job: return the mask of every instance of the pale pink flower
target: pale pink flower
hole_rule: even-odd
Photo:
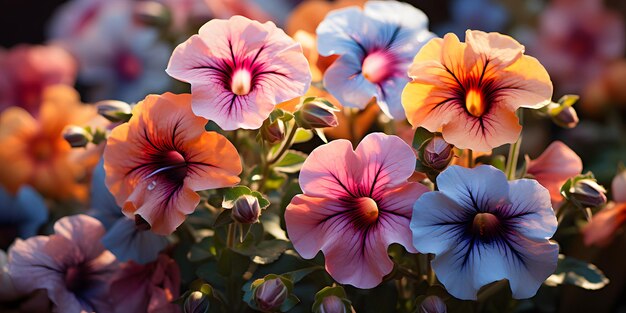
[[[359,288],[372,288],[381,283],[383,277],[392,271],[393,264],[386,251],[391,243],[400,243],[410,252],[417,252],[411,242],[411,231],[409,227],[413,203],[428,189],[420,184],[407,181],[414,172],[416,160],[414,151],[398,137],[375,133],[365,137],[354,151],[348,140],[336,140],[315,149],[306,160],[300,173],[300,185],[304,193],[293,198],[286,210],[285,217],[288,234],[295,248],[302,257],[311,259],[320,251],[324,252],[327,272],[339,283],[353,285]]]
[[[175,49],[166,70],[170,76],[191,84],[193,112],[197,115],[212,120],[224,130],[245,129],[258,129],[277,104],[304,95],[310,85],[311,77],[308,63],[299,44],[270,22],[262,24],[241,16],[235,16],[227,20],[212,20],[201,27],[198,34],[194,35]]]

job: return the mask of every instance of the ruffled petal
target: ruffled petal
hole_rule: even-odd
[[[407,76],[403,75],[395,76],[382,82],[378,86],[378,92],[376,96],[377,103],[383,112],[389,117],[393,119],[404,120],[406,116],[401,100],[402,92],[407,84],[411,81]]]
[[[337,54],[365,53],[365,48],[360,41],[364,39],[360,34],[364,34],[368,28],[367,20],[358,6],[353,6],[345,8],[334,10],[328,13],[322,22],[318,26],[316,30],[318,41],[318,50],[320,55],[327,56]]]
[[[471,169],[465,168],[458,166],[452,166],[443,171],[437,178],[437,184],[439,188],[444,194],[464,208],[468,210],[474,209],[475,210],[497,207],[508,204],[509,188],[506,177],[503,172],[491,166],[485,165],[481,165]]]
[[[100,241],[105,232],[105,230],[101,223],[96,219],[86,215],[80,214],[59,219],[54,225],[55,234],[59,235],[74,243],[82,253],[86,259],[93,259],[102,254],[105,249]]]
[[[553,86],[549,74],[543,66],[538,60],[530,56],[523,56],[514,63],[502,71],[499,71],[491,75],[495,79],[502,90],[497,92],[497,96],[498,102],[506,106],[511,110],[515,110],[521,107],[535,109],[541,108],[549,103],[552,97],[553,91]]]
[[[535,180],[527,179],[521,179],[509,182],[509,196],[512,206],[503,211],[507,219],[507,223],[512,223],[521,236],[535,240],[543,240],[551,238],[554,234],[557,228],[558,224],[551,204],[549,192]]]
[[[388,190],[381,195],[381,199],[378,204],[380,209],[378,221],[380,228],[379,230],[387,245],[394,243],[398,243],[405,247],[409,252],[413,253],[417,252],[411,240],[411,229],[409,226],[413,212],[413,206],[417,199],[423,194],[428,191],[427,187],[419,183],[409,183],[398,188]]]
[[[352,149],[352,145],[349,141],[340,139],[333,141],[329,144],[320,146],[313,150],[304,163],[299,176],[299,182],[302,189],[306,195],[323,198],[330,197],[339,198],[358,194],[360,179],[362,172],[360,160]]]
[[[376,86],[367,80],[361,73],[361,59],[351,54],[345,54],[338,58],[325,72],[323,82],[326,89],[344,106],[364,109],[366,106],[378,93]]]
[[[150,231],[142,230],[137,229],[134,221],[123,216],[115,223],[102,239],[104,246],[112,252],[119,261],[125,262],[131,260],[144,264],[155,260],[161,250],[162,250],[170,243],[166,237],[155,234]]]
[[[537,159],[530,161],[527,165],[527,173],[531,175],[542,185],[549,190],[553,204],[562,200],[562,196],[560,192],[561,187],[568,179],[581,173],[583,168],[582,161],[578,155],[566,145],[558,140],[549,145]]]
[[[226,187],[236,185],[240,180],[238,176],[242,172],[242,167],[239,155],[235,147],[223,136],[215,132],[204,132],[197,140],[190,142],[186,150],[190,152],[186,161],[188,167],[185,181],[185,185],[196,191]]]

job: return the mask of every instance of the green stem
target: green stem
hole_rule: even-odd
[[[512,180],[516,178],[516,174],[517,162],[519,155],[520,150],[521,146],[522,136],[521,133],[518,139],[515,143],[510,145],[510,147],[506,165],[505,170],[506,175],[508,180]],[[523,124],[523,111],[521,108],[518,113],[520,124]]]
[[[473,168],[475,165],[473,154],[473,150],[469,149],[467,149],[468,165],[469,168]]]
[[[436,276],[432,267],[431,263],[434,257],[434,255],[432,254],[428,254],[427,257],[427,280],[428,284],[432,286],[433,285],[436,283]]]
[[[358,144],[358,140],[355,127],[356,125],[356,116],[355,112],[351,109],[349,108],[345,108],[344,111],[348,121],[350,140],[354,148]]]
[[[227,247],[232,249],[234,246],[235,235],[236,229],[234,225],[234,223],[232,223],[228,225],[227,235],[226,244]]]
[[[275,156],[268,160],[267,165],[268,167],[280,160],[282,157],[288,150],[291,146],[294,138],[296,134],[298,127],[295,123],[293,123],[288,136],[286,140],[283,144],[283,145],[279,151]]]

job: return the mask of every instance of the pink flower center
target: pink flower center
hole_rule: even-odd
[[[475,215],[472,226],[473,228],[474,235],[477,236],[486,242],[490,242],[498,236],[500,228],[500,222],[496,216],[490,213],[479,213]]]
[[[465,103],[467,111],[472,115],[476,117],[482,116],[485,111],[486,107],[485,102],[481,93],[477,88],[471,88],[467,91],[466,96]]]
[[[251,88],[252,78],[250,71],[243,69],[236,69],[232,76],[231,85],[231,89],[233,93],[239,96],[247,95],[250,91]]]
[[[120,77],[125,80],[130,81],[137,79],[141,74],[143,70],[143,66],[141,61],[138,57],[133,54],[129,52],[123,52],[118,54],[115,60],[115,67]]]
[[[357,206],[359,215],[363,222],[370,224],[374,222],[378,219],[379,211],[378,205],[372,198],[368,197],[362,197],[356,199]]]
[[[387,79],[391,75],[392,71],[392,62],[391,57],[387,54],[381,51],[377,51],[370,54],[363,60],[362,69],[362,73],[365,78],[371,82],[376,84],[381,82]]]
[[[146,178],[147,179],[157,175],[161,175],[175,185],[181,184],[185,178],[187,174],[188,167],[183,155],[179,151],[171,150],[155,156],[155,158],[160,159],[154,163],[155,167],[152,171]],[[148,190],[152,190],[156,187],[154,183],[148,185]]]

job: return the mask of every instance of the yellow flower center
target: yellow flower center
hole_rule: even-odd
[[[466,95],[465,104],[467,109],[470,114],[476,117],[482,116],[484,112],[486,107],[481,94],[479,90],[472,88],[467,91]]]
[[[238,69],[233,73],[231,83],[231,89],[234,94],[241,96],[246,95],[250,92],[251,86],[251,82],[252,78],[250,72],[244,69]]]

